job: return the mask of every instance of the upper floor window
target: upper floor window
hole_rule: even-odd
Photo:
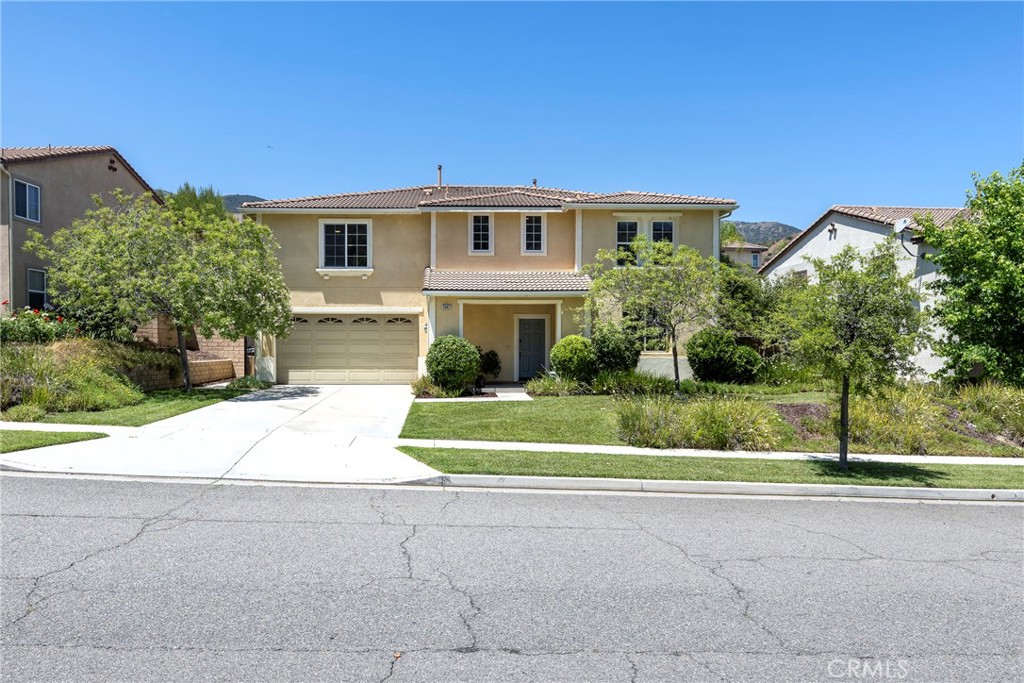
[[[759,268],[760,260],[760,254],[754,251],[751,255],[751,266],[754,268]]]
[[[16,217],[35,222],[40,222],[40,187],[20,180],[15,180],[14,185],[15,201],[14,201]]]
[[[632,251],[632,243],[638,233],[638,221],[618,221],[616,232],[616,246],[617,250],[623,250]],[[625,265],[626,260],[621,258],[617,260],[617,265]]]
[[[47,285],[47,275],[45,270],[35,269],[28,268],[27,274],[28,305],[34,309],[43,309],[48,302]]]
[[[544,255],[546,251],[545,228],[545,217],[542,215],[524,215],[523,220],[522,251],[523,255]]]
[[[674,236],[674,225],[672,221],[652,221],[652,242],[673,242]]]
[[[372,261],[372,225],[369,220],[363,221],[321,221],[321,268],[370,268]]]
[[[469,232],[470,254],[493,254],[494,239],[493,238],[493,220],[491,215],[487,214],[479,215],[470,215]]]

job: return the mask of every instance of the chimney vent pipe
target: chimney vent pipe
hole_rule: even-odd
[[[437,184],[438,188],[442,187],[442,165],[438,163],[437,170]]]

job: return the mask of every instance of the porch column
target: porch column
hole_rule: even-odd
[[[717,262],[720,257],[720,210],[714,210],[713,215],[713,243],[712,248],[713,252],[712,256]]]
[[[555,305],[555,342],[557,343],[562,337],[562,302],[558,301]]]
[[[432,296],[428,296],[428,323],[427,335],[428,345],[432,344],[436,336],[436,298]]]

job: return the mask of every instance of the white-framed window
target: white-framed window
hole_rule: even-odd
[[[521,251],[522,255],[546,255],[546,217],[542,214],[534,215],[528,214],[524,214],[522,220],[522,246]]]
[[[368,219],[320,219],[320,267],[327,269],[372,269],[372,221]]]
[[[479,255],[493,255],[494,251],[494,234],[493,215],[489,214],[471,214],[469,217],[468,234],[469,246],[469,253]]]
[[[14,179],[14,212],[16,217],[33,222],[40,222],[40,187],[20,180]]]
[[[674,222],[670,220],[654,220],[651,224],[651,238],[653,242],[667,242],[672,243],[674,240]]]
[[[751,255],[751,265],[754,269],[759,268],[760,262],[760,254],[754,251]]]
[[[47,275],[46,270],[27,268],[27,280],[28,302],[29,307],[42,310],[48,302],[47,285]]]
[[[623,250],[632,251],[632,243],[638,233],[638,221],[619,220],[616,225],[616,250]],[[617,265],[625,265],[626,261],[621,258],[617,260]]]

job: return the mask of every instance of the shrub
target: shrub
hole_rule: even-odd
[[[524,386],[527,393],[531,395],[544,396],[562,396],[581,395],[589,393],[587,387],[576,380],[550,375],[543,375],[527,381]]]
[[[261,380],[251,375],[241,377],[237,378],[228,383],[226,389],[237,390],[256,390],[269,388],[273,383]]]
[[[44,343],[68,338],[76,335],[76,324],[63,316],[53,312],[25,307],[23,310],[0,314],[0,343],[4,344],[15,343]]]
[[[850,439],[852,443],[869,444],[876,448],[900,453],[927,454],[927,439],[940,425],[940,409],[934,393],[923,385],[911,385],[903,388],[894,388],[881,395],[865,397],[850,397]],[[837,438],[839,433],[839,411],[837,406],[832,409],[833,425]]]
[[[3,413],[3,419],[13,422],[36,422],[40,420],[45,416],[47,411],[40,406],[28,404],[16,405],[10,408]]]
[[[632,446],[662,448],[696,448],[720,450],[771,450],[781,442],[784,421],[777,411],[764,404],[740,399],[699,399],[683,402],[665,396],[647,396],[621,401],[616,407],[621,438]]]
[[[634,336],[630,334],[619,325],[602,324],[597,326],[592,337],[592,341],[598,372],[604,372],[613,371],[628,372],[635,369],[639,360],[641,350],[640,345]]]
[[[552,348],[550,354],[552,367],[559,376],[581,382],[589,382],[594,376],[596,372],[596,356],[592,342],[588,339],[579,335],[568,335],[557,342]]]
[[[495,380],[501,372],[502,366],[500,358],[497,352],[494,349],[484,352],[481,347],[477,346],[477,350],[480,357],[480,374],[485,377],[489,376]]]
[[[446,389],[431,382],[429,376],[421,376],[412,382],[410,386],[414,395],[418,398],[456,398],[465,393],[465,388],[453,389]]]
[[[606,371],[599,372],[591,383],[592,393],[606,395],[673,395],[676,389],[674,380],[645,371]]]
[[[687,358],[696,378],[703,381],[750,383],[754,381],[761,362],[759,354],[750,347],[738,345],[732,332],[714,327],[698,331],[686,344]]]
[[[447,390],[462,390],[476,379],[480,373],[480,355],[475,346],[463,338],[450,335],[437,337],[429,348],[426,359],[426,368],[430,378],[433,383]]]

